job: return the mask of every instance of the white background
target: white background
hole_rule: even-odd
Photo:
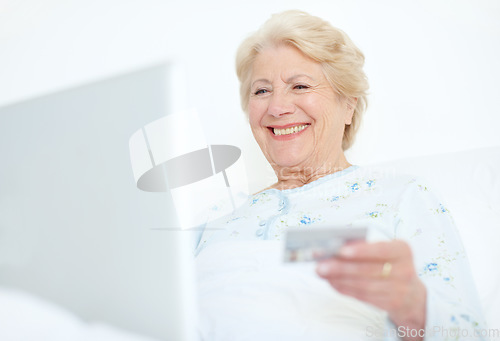
[[[189,103],[200,112],[209,142],[242,144],[243,118],[239,104],[237,80],[234,71],[235,50],[243,38],[255,29],[273,13],[286,9],[297,8],[325,18],[348,33],[366,55],[366,70],[371,85],[368,111],[356,145],[351,152],[351,162],[368,163],[402,157],[468,149],[500,144],[500,116],[496,101],[500,92],[500,2],[494,0],[466,1],[462,0],[378,1],[362,0],[340,1],[235,1],[97,0],[0,0],[0,105],[6,105],[51,92],[141,67],[164,59],[179,61],[186,65]]]

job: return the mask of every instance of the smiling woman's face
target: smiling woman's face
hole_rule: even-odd
[[[345,160],[342,148],[342,139],[345,125],[351,123],[353,107],[349,102],[340,98],[325,77],[320,64],[307,57],[294,47],[283,45],[275,47],[269,47],[260,52],[254,61],[251,78],[251,92],[248,108],[250,124],[254,136],[267,159],[276,171],[279,179],[282,168],[290,168],[309,173],[345,168]]]

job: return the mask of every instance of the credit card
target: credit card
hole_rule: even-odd
[[[316,228],[302,228],[290,229],[286,232],[285,239],[284,262],[299,262],[316,261],[332,257],[336,255],[342,245],[349,241],[366,240],[367,227],[343,227],[339,228],[329,227],[318,227]]]

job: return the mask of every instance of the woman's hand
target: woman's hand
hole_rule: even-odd
[[[348,295],[387,311],[394,324],[409,331],[414,330],[419,331],[425,329],[426,307],[426,288],[418,277],[414,268],[411,249],[406,242],[399,240],[373,243],[357,242],[346,245],[341,248],[338,256],[319,262],[317,269],[319,276],[329,281],[332,287],[342,294]],[[422,338],[404,337],[408,340],[421,340]]]

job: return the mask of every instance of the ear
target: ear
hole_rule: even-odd
[[[346,125],[350,125],[352,122],[352,118],[357,104],[358,98],[354,97],[349,97],[351,98],[346,98],[346,100],[345,123]]]

